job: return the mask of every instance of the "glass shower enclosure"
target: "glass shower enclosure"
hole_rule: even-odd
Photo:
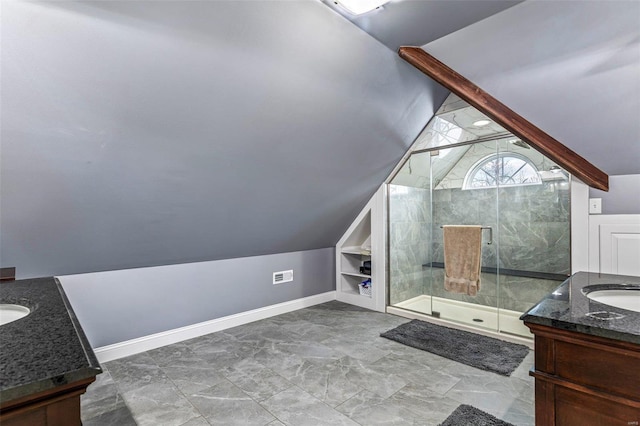
[[[570,180],[568,174],[547,158],[494,123],[479,126],[478,122],[488,119],[475,109],[455,98],[447,101],[419,138],[412,151],[388,184],[388,306],[488,330],[523,337],[531,337],[529,331],[518,318],[521,314],[558,286],[570,274]],[[444,227],[449,225],[473,225],[482,227],[480,283],[477,293],[451,291],[445,287],[445,257],[450,261],[458,255],[450,250],[445,254],[443,241]]]

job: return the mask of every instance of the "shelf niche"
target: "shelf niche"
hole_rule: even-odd
[[[385,282],[384,277],[384,256],[383,213],[384,187],[381,187],[357,217],[345,233],[336,246],[336,286],[337,300],[373,310],[384,311]],[[361,294],[359,284],[367,279],[371,279],[370,294]],[[360,268],[365,261],[371,261],[371,274],[361,273]]]

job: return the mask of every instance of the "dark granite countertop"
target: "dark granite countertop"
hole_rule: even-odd
[[[22,319],[0,326],[0,400],[3,404],[22,397],[95,376],[102,371],[93,351],[87,340],[58,280],[53,277],[14,281],[0,284],[0,303],[22,305],[31,309],[31,313]]]
[[[640,285],[640,277],[605,274],[578,272],[566,280],[563,284],[520,317],[526,322],[548,326],[564,330],[571,331],[633,343],[640,344],[640,313],[600,303],[590,299],[584,294],[583,289],[588,286],[613,284],[615,285],[634,286]]]

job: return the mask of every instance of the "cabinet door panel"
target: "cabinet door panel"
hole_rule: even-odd
[[[555,390],[556,396],[555,412],[556,418],[555,426],[583,426],[587,425],[592,426],[632,426],[637,425],[640,420],[640,407],[633,407],[625,405],[589,395],[566,388],[557,385]]]
[[[555,353],[555,374],[570,381],[602,390],[606,392],[633,398],[637,398],[640,394],[640,368],[632,367],[640,364],[640,353],[628,351],[611,352],[607,347],[590,347],[556,340]]]

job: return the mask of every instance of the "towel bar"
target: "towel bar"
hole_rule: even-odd
[[[493,231],[491,226],[481,226],[482,230],[489,230],[489,240],[487,243],[487,245],[491,245],[493,242]],[[440,225],[441,230],[444,226],[445,225]]]

